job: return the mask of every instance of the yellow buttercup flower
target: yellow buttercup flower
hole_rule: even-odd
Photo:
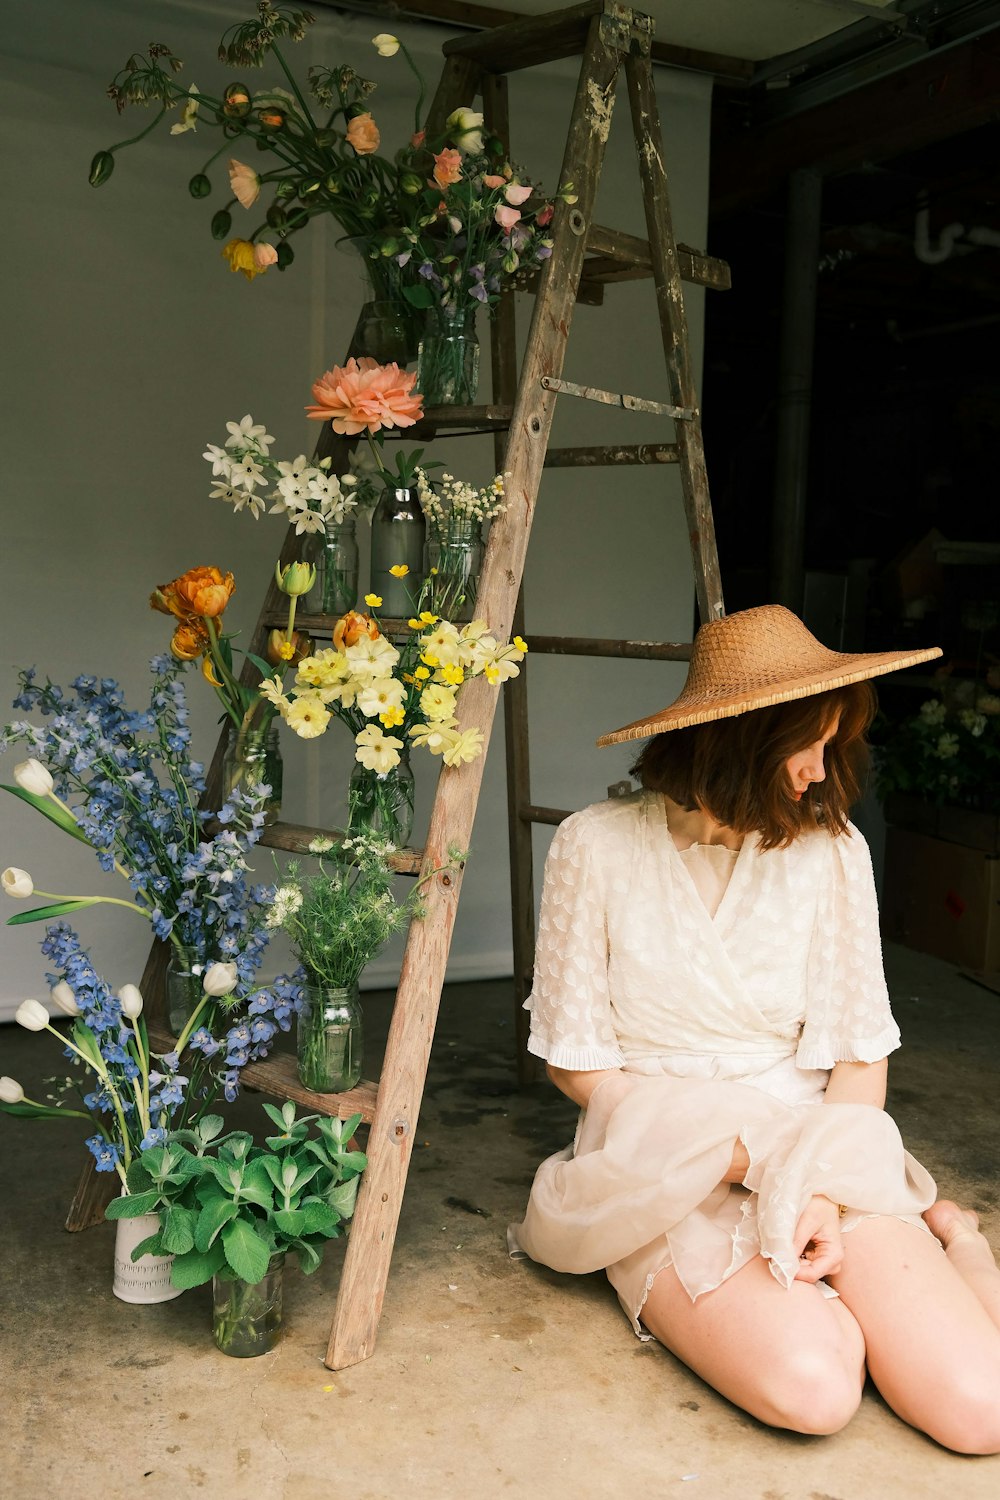
[[[364,596],[364,602],[370,607],[381,607],[383,601],[382,597],[374,593],[369,593]]]
[[[407,623],[410,628],[414,630],[417,630],[421,628],[423,623],[420,619],[414,618],[410,618]]]
[[[391,708],[377,716],[384,727],[389,728],[395,727],[400,725],[404,722],[405,716],[405,711],[401,708]]]
[[[423,611],[420,615],[420,622],[424,624],[436,624],[440,616],[427,611]]]
[[[464,680],[464,671],[459,665],[446,664],[440,670],[440,675],[445,682],[453,686],[459,686]]]
[[[517,650],[525,653],[529,650],[527,644],[520,635],[515,635],[513,639],[513,643]]]
[[[412,680],[426,681],[431,675],[430,670],[424,666],[420,666],[415,669]]]
[[[424,653],[421,658],[421,660],[427,667],[436,668],[440,665],[438,658],[430,653]]]
[[[390,574],[395,577],[400,579],[406,576],[409,572],[408,565],[392,565],[389,570]]]

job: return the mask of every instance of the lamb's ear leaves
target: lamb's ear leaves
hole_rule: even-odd
[[[160,1193],[155,1191],[131,1194],[113,1199],[105,1209],[105,1218],[115,1220],[139,1217],[154,1211],[160,1203]]]
[[[76,821],[68,811],[49,799],[30,792],[20,787],[0,783],[0,788],[9,792],[34,808],[68,834],[92,847]]]
[[[201,1285],[211,1280],[214,1274],[222,1269],[226,1264],[225,1255],[221,1243],[217,1241],[205,1254],[194,1249],[175,1259],[171,1272],[171,1282],[176,1287],[187,1289]]]
[[[225,1258],[230,1267],[241,1280],[254,1284],[265,1277],[271,1256],[271,1249],[249,1224],[238,1218],[223,1229],[221,1237],[225,1253]]]

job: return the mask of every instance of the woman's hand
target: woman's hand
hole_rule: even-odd
[[[823,1195],[816,1195],[810,1199],[798,1222],[793,1244],[800,1261],[796,1278],[811,1283],[840,1270],[843,1262],[843,1246],[839,1226],[839,1213],[837,1205]]]

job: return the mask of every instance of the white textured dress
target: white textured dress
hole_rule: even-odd
[[[530,1051],[556,1066],[574,1070],[623,1069],[596,1088],[573,1143],[538,1169],[524,1223],[511,1229],[512,1246],[557,1269],[582,1272],[605,1268],[637,1333],[643,1304],[656,1272],[671,1263],[692,1298],[714,1288],[758,1252],[786,1287],[795,1276],[794,1228],[809,1196],[818,1191],[850,1207],[844,1230],[871,1213],[893,1213],[923,1227],[919,1216],[935,1199],[934,1181],[904,1150],[891,1118],[869,1105],[818,1105],[836,1061],[879,1061],[900,1044],[884,981],[871,860],[859,831],[834,838],[821,830],[798,838],[788,849],[763,852],[752,834],[737,855],[717,847],[678,852],[667,824],[664,798],[642,792],[585,808],[560,825],[546,862],[532,995]],[[752,1163],[742,1188],[722,1184],[737,1137],[747,1146]]]

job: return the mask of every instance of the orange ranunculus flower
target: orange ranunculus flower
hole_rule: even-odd
[[[349,611],[338,620],[333,632],[333,645],[338,651],[342,651],[347,647],[355,645],[361,638],[366,636],[371,639],[377,639],[380,633],[377,624],[367,614],[354,611]]]
[[[457,149],[447,148],[434,156],[433,183],[443,190],[461,179],[461,154]]]
[[[217,617],[223,613],[236,586],[232,572],[223,575],[215,566],[201,566],[190,569],[170,583],[160,586],[151,596],[150,602],[152,607],[173,615],[182,620],[189,620],[193,617]]]
[[[200,620],[180,620],[175,629],[170,645],[170,650],[174,657],[182,661],[191,661],[196,659],[208,650],[209,646],[207,631]]]
[[[423,416],[423,396],[413,390],[417,372],[402,371],[396,363],[381,365],[371,358],[364,357],[359,361],[352,357],[344,367],[335,367],[322,375],[312,388],[317,405],[305,408],[311,419],[330,420],[335,432],[347,435],[356,435],[366,430],[374,434],[383,428],[413,426]]]
[[[313,638],[304,632],[293,630],[290,641],[286,641],[286,632],[282,629],[272,629],[269,634],[264,656],[272,665],[279,666],[286,663],[291,666],[297,666],[300,661],[313,654],[315,644]]]
[[[350,120],[346,134],[347,141],[358,155],[370,154],[377,150],[380,143],[380,133],[370,112],[365,112],[355,116]]]

